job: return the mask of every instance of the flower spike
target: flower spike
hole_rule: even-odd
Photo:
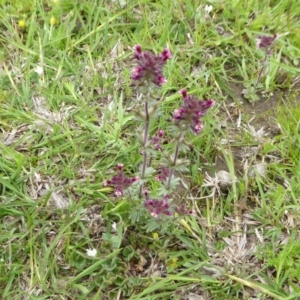
[[[162,70],[167,60],[171,58],[172,54],[168,48],[164,49],[161,54],[157,55],[151,52],[146,51],[142,51],[141,45],[137,45],[133,47],[134,51],[134,56],[137,62],[137,66],[132,70],[132,74],[131,78],[135,81],[143,81],[149,83],[153,83],[158,86],[160,86],[168,81],[164,78]]]
[[[180,124],[184,124],[191,128],[194,133],[199,134],[204,127],[200,119],[201,117],[205,115],[206,111],[211,107],[215,105],[215,101],[212,99],[202,101],[193,96],[187,94],[187,90],[183,89],[179,91],[183,95],[184,103],[181,108],[175,110],[173,114],[173,118]]]

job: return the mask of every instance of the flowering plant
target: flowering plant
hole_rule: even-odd
[[[274,34],[273,36],[259,36],[257,39],[256,45],[258,49],[262,49],[265,53],[265,56],[262,62],[262,66],[259,72],[257,79],[255,88],[256,88],[258,84],[263,72],[267,65],[268,61],[269,58],[272,53],[271,48],[278,37],[278,34]]]
[[[260,99],[257,93],[258,88],[262,88],[263,86],[260,81],[264,73],[266,73],[267,77],[265,82],[266,90],[268,90],[272,75],[274,76],[275,72],[270,70],[270,58],[272,54],[272,48],[275,42],[278,37],[278,34],[274,34],[273,36],[267,36],[263,35],[258,37],[256,40],[256,47],[260,52],[263,51],[264,57],[259,61],[258,75],[252,79],[248,77],[246,65],[244,59],[242,60],[243,70],[244,75],[246,80],[244,82],[245,89],[242,92],[245,98],[249,100],[250,102],[254,102]]]
[[[173,118],[167,131],[160,130],[152,136],[150,132],[151,124],[160,113],[159,108],[155,100],[154,91],[162,86],[167,81],[163,74],[163,68],[172,55],[168,48],[164,49],[161,53],[157,55],[151,52],[143,51],[140,45],[134,46],[134,56],[136,64],[131,73],[132,85],[138,88],[141,95],[142,103],[137,103],[137,107],[132,112],[136,121],[140,123],[140,127],[137,137],[141,147],[142,163],[139,176],[129,177],[124,174],[123,169],[123,164],[118,164],[118,173],[109,180],[104,180],[104,185],[108,185],[115,188],[115,196],[120,197],[125,197],[124,191],[128,190],[127,196],[140,207],[131,212],[132,220],[137,220],[141,219],[135,215],[142,210],[156,220],[161,220],[179,215],[189,215],[194,214],[193,210],[186,207],[186,204],[177,205],[173,203],[172,194],[177,185],[178,181],[174,176],[175,171],[185,167],[190,163],[180,155],[185,155],[184,141],[189,133],[198,134],[203,130],[204,126],[202,122],[202,118],[206,113],[208,109],[215,105],[214,99],[204,100],[200,100],[193,96],[188,94],[185,88],[179,91],[183,98],[183,102],[182,106],[173,112]],[[150,196],[149,190],[149,184],[153,178],[161,184],[160,188]],[[164,141],[170,139],[175,141],[173,152],[167,151],[164,147]],[[153,158],[160,157],[160,165],[156,171],[151,165]],[[152,222],[151,230],[155,229]]]

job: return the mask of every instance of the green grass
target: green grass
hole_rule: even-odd
[[[300,139],[299,126],[299,65],[300,53],[299,22],[300,8],[297,0],[263,1],[152,1],[148,0],[100,1],[40,1],[0,1],[0,289],[0,299],[190,299],[194,295],[207,299],[300,299],[299,216]],[[215,98],[217,105],[204,118],[205,128],[199,136],[190,136],[188,157],[191,161],[188,173],[182,175],[185,184],[179,199],[197,211],[197,216],[165,221],[159,227],[155,221],[148,223],[133,208],[133,203],[125,199],[115,199],[111,188],[102,186],[104,179],[111,177],[118,163],[123,163],[127,174],[136,174],[141,164],[140,146],[134,135],[137,125],[128,111],[135,103],[135,91],[131,89],[132,47],[138,43],[145,49],[158,53],[167,45],[174,55],[163,71],[169,82],[162,87],[160,102],[163,115],[152,124],[151,132],[166,128],[171,114],[180,104],[181,99],[177,92],[182,88],[201,99]],[[251,90],[256,82],[264,55],[255,45],[255,38],[263,34],[271,35],[275,33],[281,35],[274,45],[268,66],[262,76],[257,90]],[[207,172],[213,179],[219,170],[225,170],[237,178],[226,191],[219,191],[216,181],[207,182]],[[263,162],[268,166],[263,176],[253,166]],[[248,125],[254,126],[256,132],[264,125],[266,135],[256,136]],[[86,255],[86,249],[97,249],[96,258]],[[214,6],[209,15],[205,15],[205,4]],[[241,94],[245,88],[251,104]],[[157,183],[152,182],[152,190],[158,190]],[[36,73],[37,67],[42,67],[41,74]],[[25,20],[25,27],[20,26],[20,20]]]

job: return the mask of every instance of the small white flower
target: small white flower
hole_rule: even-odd
[[[43,67],[42,67],[38,65],[37,65],[35,69],[34,70],[38,75],[42,75],[43,73]]]
[[[87,255],[91,257],[95,257],[97,253],[97,250],[95,249],[87,249],[86,252]]]
[[[205,13],[205,15],[207,15],[208,16],[212,10],[213,8],[213,6],[211,5],[205,5],[204,9]]]
[[[117,223],[115,222],[112,223],[112,229],[113,227],[114,231],[117,231]]]

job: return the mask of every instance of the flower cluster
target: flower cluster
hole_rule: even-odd
[[[175,207],[175,212],[179,215],[194,215],[195,217],[196,213],[193,209],[187,209],[185,205],[184,204],[180,204],[182,205]]]
[[[111,180],[105,180],[104,182],[104,186],[113,186],[116,188],[115,193],[116,196],[118,197],[123,195],[123,190],[127,188],[133,184],[135,182],[139,180],[139,177],[136,176],[131,178],[126,176],[123,172],[123,164],[118,164],[117,168],[118,172],[118,174],[117,175],[112,177]]]
[[[88,248],[87,250],[86,248],[86,252],[87,256],[94,257],[97,255],[97,250],[93,248],[93,249]]]
[[[181,216],[186,215],[196,215],[195,211],[191,209],[187,209],[185,205],[183,203],[179,206],[171,207],[171,204],[168,202],[170,198],[170,196],[164,196],[161,200],[157,199],[151,199],[147,191],[144,191],[144,193],[146,200],[144,204],[144,205],[150,212],[152,217],[156,218],[160,215],[165,215],[169,216],[173,215],[174,212]]]
[[[163,150],[161,145],[161,141],[165,133],[164,130],[159,130],[158,134],[157,135],[152,137],[151,142],[152,145],[154,149],[158,151],[162,151]]]
[[[151,52],[146,51],[142,51],[141,46],[137,44],[134,48],[135,51],[134,56],[137,61],[137,65],[132,71],[132,79],[135,81],[143,80],[148,83],[153,82],[155,85],[160,86],[167,81],[166,80],[163,75],[162,69],[168,59],[172,57],[171,51],[167,48],[163,50],[161,54],[156,55]]]
[[[159,173],[158,174],[155,178],[157,181],[161,181],[162,182],[166,180],[169,176],[170,175],[170,171],[166,166],[162,166]]]
[[[257,48],[263,49],[267,49],[271,47],[275,40],[277,39],[278,35],[279,34],[274,34],[274,35],[270,37],[268,36],[259,36],[257,39]]]
[[[159,214],[160,215],[166,215],[170,216],[172,215],[172,211],[170,209],[170,205],[167,201],[171,198],[169,196],[165,196],[161,199],[163,200],[155,199],[151,199],[147,191],[144,192],[146,200],[144,205],[150,212],[152,217],[157,218]]]
[[[184,124],[192,129],[197,135],[204,127],[201,121],[201,117],[205,115],[207,109],[215,105],[215,100],[211,99],[204,101],[199,100],[193,96],[187,94],[186,90],[183,89],[179,92],[183,95],[184,103],[181,108],[175,110],[173,114],[173,118],[181,124]]]

